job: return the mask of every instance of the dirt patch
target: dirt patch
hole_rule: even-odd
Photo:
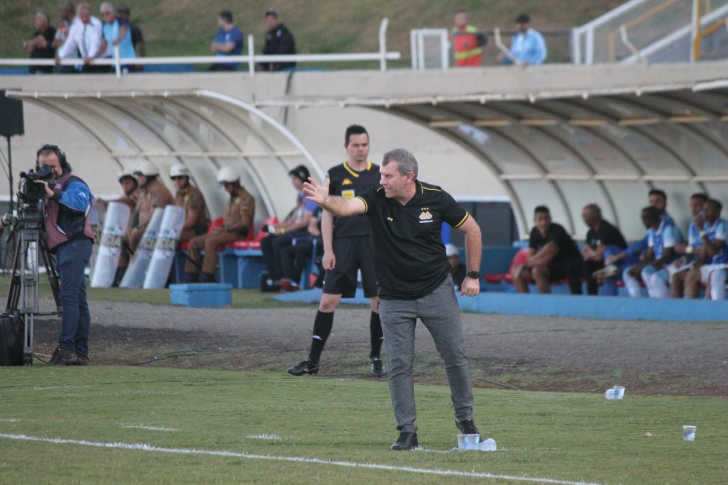
[[[473,383],[477,387],[568,392],[601,392],[615,385],[624,385],[632,395],[698,395],[728,397],[728,325],[596,320],[463,314],[463,323]],[[91,360],[94,365],[142,365],[246,371],[258,370],[279,372],[307,357],[316,307],[255,310],[214,309],[208,310],[123,302],[90,302],[93,321],[91,332]],[[369,379],[369,310],[337,310],[333,331],[323,355],[320,376]],[[416,340],[415,379],[419,384],[447,385],[442,363],[424,326],[418,325]],[[60,327],[60,320],[47,318],[36,322],[35,335],[36,352],[52,353]]]

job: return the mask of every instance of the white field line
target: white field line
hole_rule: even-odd
[[[49,390],[60,389],[81,388],[89,388],[93,386],[89,385],[85,385],[83,386],[60,386],[40,387],[34,387],[34,390]]]
[[[177,429],[171,428],[157,427],[153,427],[141,425],[129,425],[121,424],[120,426],[124,428],[133,429],[142,429],[158,431],[171,431],[175,432],[179,430]]]
[[[110,443],[103,443],[78,440],[46,438],[12,434],[0,434],[0,438],[25,441],[41,442],[59,444],[72,444],[102,448],[111,448],[179,454],[187,454],[216,456],[278,461],[308,463],[346,467],[408,472],[413,473],[448,476],[458,476],[522,481],[563,485],[601,485],[596,483],[564,481],[545,478],[533,478],[520,476],[496,475],[488,473],[466,472],[454,470],[448,470],[417,468],[341,461],[335,461],[313,458],[259,455],[226,451],[218,451],[176,448],[165,448],[144,444]]]
[[[272,434],[263,434],[259,435],[253,435],[247,436],[247,438],[254,439],[276,440],[281,440],[283,439],[279,436]]]
[[[18,422],[22,420],[20,419],[12,419],[2,418],[0,421],[5,422]]]

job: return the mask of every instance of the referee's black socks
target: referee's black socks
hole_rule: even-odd
[[[316,365],[319,363],[320,357],[333,326],[334,312],[328,313],[324,313],[319,310],[316,316],[314,325],[311,349],[309,356],[309,360]]]
[[[370,358],[380,358],[381,347],[383,340],[383,334],[380,317],[378,313],[371,311],[370,323],[371,347]]]

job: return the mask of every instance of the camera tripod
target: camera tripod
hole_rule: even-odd
[[[23,365],[30,366],[33,362],[33,333],[34,317],[44,315],[61,315],[59,276],[54,261],[47,244],[42,211],[30,211],[25,206],[19,213],[19,217],[14,219],[7,241],[16,236],[15,249],[12,256],[11,281],[5,313],[10,314],[17,311],[24,323],[23,346]],[[56,312],[40,313],[39,308],[39,259],[43,261],[57,307]],[[32,254],[33,260],[29,266],[28,259]],[[36,251],[31,251],[34,246]]]

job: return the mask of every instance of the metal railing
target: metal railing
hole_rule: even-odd
[[[255,74],[255,64],[268,62],[281,63],[292,62],[303,63],[379,61],[380,71],[386,71],[388,61],[401,59],[401,54],[397,52],[387,52],[386,47],[386,33],[388,25],[388,19],[384,17],[379,30],[379,51],[372,53],[314,54],[272,55],[256,55],[254,51],[254,39],[252,35],[248,36],[247,55],[229,56],[193,56],[120,58],[118,45],[114,49],[114,57],[94,59],[90,65],[100,65],[113,66],[117,77],[122,77],[124,65],[188,64],[247,63],[250,76]],[[56,66],[56,60],[32,59],[0,59],[0,66]],[[82,59],[61,59],[58,65],[67,66],[76,66],[82,64]]]
[[[685,61],[700,59],[699,44],[702,39],[718,31],[720,26],[711,24],[728,15],[728,0],[631,0],[600,17],[584,25],[573,30],[572,57],[574,63],[588,65],[607,62],[632,62],[642,59]],[[640,52],[639,56],[635,54],[635,49]]]
[[[496,29],[485,29],[474,32],[451,32],[446,29],[415,29],[410,31],[412,69],[446,69],[454,65],[454,38],[461,35],[469,36],[480,35],[487,39],[487,43],[483,47],[484,65],[491,65],[497,62],[490,54],[494,46],[507,57],[511,57],[510,50],[502,38],[512,38],[518,31],[514,29]],[[546,38],[549,52],[547,62],[567,63],[571,60],[570,55],[572,51],[572,29],[539,29],[538,31]]]

